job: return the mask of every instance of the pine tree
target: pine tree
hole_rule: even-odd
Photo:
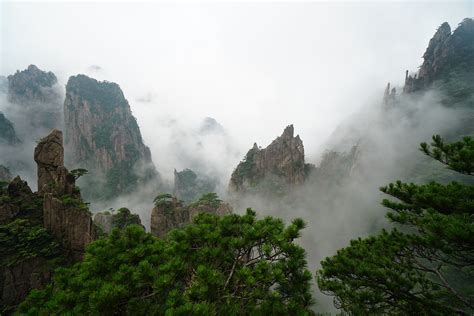
[[[19,308],[17,312],[32,315],[124,315],[299,315],[311,315],[312,296],[310,290],[311,273],[306,269],[305,251],[294,243],[305,223],[298,218],[287,226],[279,219],[268,217],[258,220],[255,213],[250,209],[242,216],[234,214],[221,217],[209,214],[199,214],[191,225],[170,232],[164,239],[156,238],[136,225],[127,226],[124,230],[114,229],[109,237],[102,238],[89,245],[84,260],[72,267],[57,270],[53,283],[43,290],[34,290]]]
[[[398,181],[381,188],[381,191],[396,199],[386,199],[381,203],[390,210],[386,217],[398,227],[390,231],[383,230],[380,234],[363,239],[352,240],[349,247],[338,250],[335,256],[327,258],[321,262],[322,267],[317,273],[317,280],[319,287],[323,293],[334,296],[335,306],[351,314],[449,315],[453,314],[470,315],[474,312],[474,187],[455,182],[445,185],[433,182],[425,185],[408,184]],[[474,142],[469,136],[458,142],[446,144],[440,136],[435,135],[431,146],[422,142],[420,149],[425,154],[445,164],[451,169],[464,174],[472,175],[474,163]]]

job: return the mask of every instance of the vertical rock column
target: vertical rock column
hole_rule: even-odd
[[[34,158],[38,167],[38,193],[44,197],[43,206],[44,227],[50,231],[55,237],[62,241],[64,248],[69,251],[73,259],[77,260],[81,258],[84,252],[85,245],[95,239],[95,230],[90,213],[83,205],[82,199],[79,192],[75,187],[75,179],[67,170],[64,166],[64,153],[62,132],[58,130],[53,130],[49,135],[41,140],[35,149]]]

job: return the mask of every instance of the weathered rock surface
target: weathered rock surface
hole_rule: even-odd
[[[108,212],[102,212],[94,214],[94,223],[102,229],[102,232],[107,234],[111,232],[112,229],[116,228],[123,229],[129,225],[140,225],[142,226],[140,218],[138,214],[134,214],[127,208],[123,207],[119,209],[115,214]]]
[[[285,129],[282,135],[273,141],[269,146],[264,149],[259,148],[255,142],[253,148],[249,150],[243,161],[239,164],[232,174],[229,186],[230,191],[237,192],[244,192],[249,190],[258,185],[267,177],[271,177],[278,178],[288,185],[293,186],[303,184],[308,171],[309,165],[305,164],[304,149],[303,144],[299,136],[294,137],[294,130],[293,125],[289,125]]]
[[[451,28],[447,22],[443,23],[438,29],[430,41],[428,46],[423,56],[424,61],[420,68],[418,73],[413,76],[409,75],[408,71],[406,72],[404,92],[409,93],[428,87],[434,82],[451,71],[458,71],[457,66],[471,73],[474,69],[474,19],[466,18],[459,25],[454,32],[451,33]]]
[[[38,188],[38,194],[50,193],[54,193],[55,195],[74,194],[75,180],[73,176],[69,174],[67,170],[64,166],[64,153],[62,132],[58,130],[53,130],[48,136],[42,139],[35,148],[34,159],[37,164]]]
[[[23,261],[16,265],[12,266],[0,266],[0,306],[14,306],[22,302],[31,289],[40,288],[46,285],[50,282],[52,273],[50,266],[47,259],[38,257]]]
[[[25,201],[28,202],[34,201],[36,197],[29,187],[26,181],[24,181],[18,176],[11,181],[7,187],[5,192],[1,192],[2,198],[0,204],[0,225],[6,224],[12,221],[19,215],[22,210],[22,208],[25,209]]]
[[[86,206],[83,202],[80,194],[75,185],[75,178],[67,170],[64,166],[64,152],[62,136],[62,132],[54,129],[49,135],[41,140],[35,149],[34,157],[38,167],[38,194],[43,195],[43,213],[44,227],[50,231],[52,235],[62,241],[64,248],[71,252],[73,258],[81,258],[86,245],[96,238],[96,233],[91,216]]]
[[[95,224],[101,228],[103,232],[107,234],[111,232],[112,228],[113,215],[109,213],[104,213],[100,212],[102,213],[96,213],[94,216],[93,220]]]
[[[199,201],[186,206],[179,200],[175,197],[170,195],[163,195],[159,202],[155,202],[155,206],[152,211],[151,216],[151,233],[158,237],[163,237],[171,230],[182,226],[191,223],[195,216],[201,213],[207,213],[222,216],[232,213],[232,209],[229,204],[223,202],[217,199],[209,201],[201,199]]]
[[[66,95],[64,104],[65,132],[65,145],[70,154],[68,160],[74,166],[88,169],[99,177],[106,177],[107,183],[91,184],[90,192],[96,191],[106,197],[116,196],[123,193],[132,191],[139,184],[157,176],[155,169],[152,162],[149,148],[143,144],[142,137],[136,120],[131,113],[130,106],[118,84],[110,82],[101,82],[83,75],[71,76],[66,87]]]
[[[87,210],[73,206],[71,207],[58,198],[54,197],[52,193],[46,193],[44,196],[43,209],[44,227],[50,231],[52,235],[62,241],[63,247],[69,251],[71,255],[75,260],[79,260],[82,256],[85,250],[85,246],[96,238],[96,231],[90,214]]]

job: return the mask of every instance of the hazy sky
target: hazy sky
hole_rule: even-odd
[[[217,119],[237,141],[243,153],[256,141],[264,147],[280,133],[287,124],[294,123],[305,144],[307,153],[314,154],[341,120],[364,104],[381,98],[387,81],[402,85],[406,69],[416,70],[429,40],[439,25],[446,20],[454,28],[463,18],[474,15],[473,1],[428,3],[356,2],[276,3],[201,4],[133,3],[70,4],[60,3],[1,3],[1,63],[0,74],[7,75],[33,64],[56,73],[63,86],[71,74],[84,73],[96,78],[117,82],[122,88],[142,129],[145,140],[152,148],[155,162],[159,167],[161,159],[154,144],[161,142],[158,127],[165,118],[174,117],[187,124],[194,124],[208,115]]]

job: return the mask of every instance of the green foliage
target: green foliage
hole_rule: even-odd
[[[22,219],[18,219],[5,225],[0,225],[0,253],[2,254],[0,257],[0,267],[11,266],[27,259],[36,257],[53,258],[59,256],[60,252],[60,248],[58,244],[47,231],[47,230],[40,226],[32,225],[28,220]]]
[[[198,177],[196,173],[189,169],[185,169],[179,172],[175,172],[175,186],[174,193],[178,198],[183,200],[186,203],[190,203],[195,201],[203,194],[209,192],[213,192],[215,189],[215,181],[207,177],[202,176]]]
[[[253,171],[255,164],[255,156],[259,149],[254,144],[254,147],[248,151],[248,152],[244,158],[240,163],[235,171],[235,175],[236,174],[238,178],[251,178],[253,175]]]
[[[61,201],[64,206],[68,207],[77,208],[86,211],[88,211],[88,203],[85,203],[80,199],[76,197],[69,195],[64,195],[62,196],[61,197]]]
[[[138,214],[132,214],[130,210],[127,208],[121,208],[117,210],[117,214],[114,214],[112,218],[112,227],[122,229],[130,225],[141,225],[141,222]]]
[[[88,171],[87,169],[79,168],[77,169],[71,170],[69,173],[73,176],[75,180],[76,180],[82,176],[88,173]]]
[[[83,99],[88,101],[91,105],[91,109],[94,113],[103,110],[111,113],[116,107],[125,106],[128,104],[120,88],[116,83],[104,81],[100,82],[92,78],[90,78],[84,75],[78,75],[70,78],[65,89],[70,93],[74,93],[78,95]]]
[[[201,196],[198,201],[190,205],[190,207],[205,206],[209,206],[216,209],[219,208],[220,204],[221,204],[222,200],[220,200],[217,194],[213,192],[209,193],[208,193]]]
[[[164,239],[159,239],[144,231],[141,227],[133,225],[122,231],[115,229],[109,237],[100,239],[89,245],[84,261],[70,268],[60,269],[56,273],[53,284],[42,290],[34,290],[19,308],[17,312],[33,315],[93,314],[170,315],[309,315],[312,302],[310,291],[311,274],[306,268],[305,251],[294,243],[304,225],[299,218],[286,227],[281,220],[268,217],[258,221],[252,209],[242,216],[234,215],[220,217],[208,214],[201,214],[195,218],[194,223],[183,228],[174,230]]]
[[[439,135],[433,136],[433,141],[430,146],[426,143],[422,143],[420,146],[420,150],[424,152],[424,153],[446,165],[451,169],[464,174],[472,175],[474,171],[474,140],[470,137],[464,137],[463,140],[454,143],[446,144]]]
[[[155,197],[153,201],[155,206],[158,207],[163,205],[167,205],[171,204],[173,200],[173,196],[171,194],[165,193],[164,194],[160,194]]]
[[[434,182],[423,185],[408,184],[398,181],[380,189],[399,201],[384,199],[382,204],[391,210],[386,214],[390,221],[399,225],[403,230],[384,231],[378,235],[352,241],[349,247],[339,250],[335,256],[327,258],[322,262],[322,269],[316,273],[318,284],[323,293],[334,296],[337,307],[352,314],[415,314],[426,315],[473,314],[474,308],[474,187],[454,182],[446,185],[442,185]],[[462,142],[447,144],[438,136],[434,136],[433,149],[422,143],[421,148],[424,153],[445,164],[450,168],[464,174],[472,174],[472,165],[474,158],[471,152],[472,141],[466,137]]]

